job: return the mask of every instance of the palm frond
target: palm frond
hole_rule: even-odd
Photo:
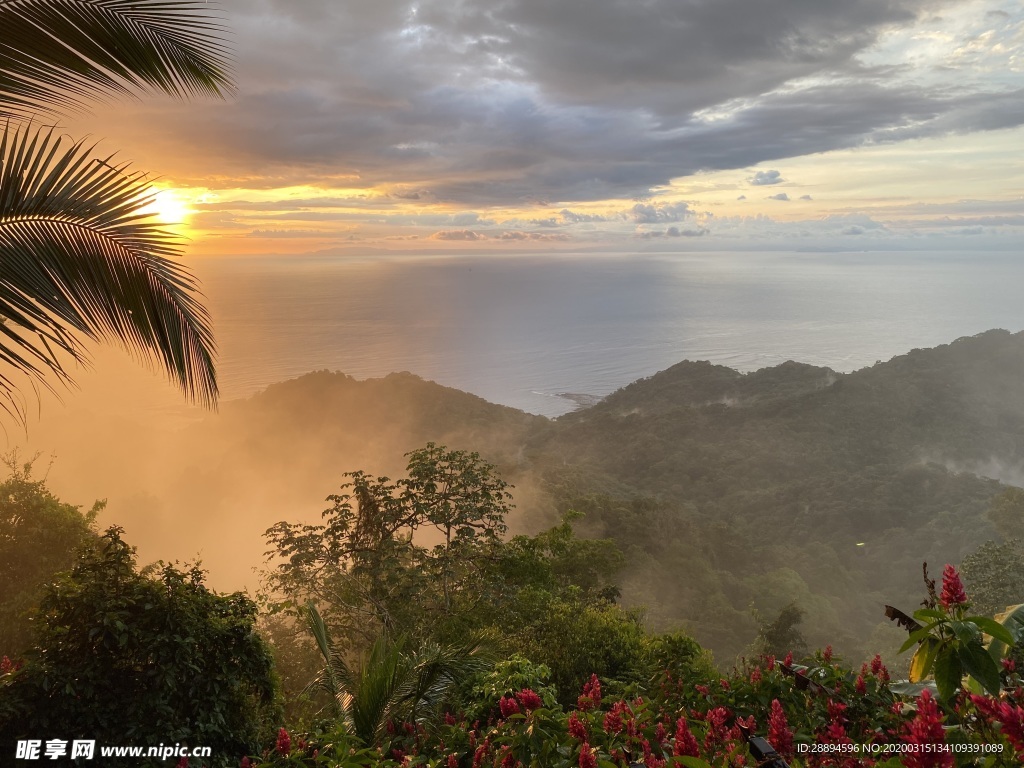
[[[353,685],[353,675],[342,655],[337,651],[325,622],[312,600],[299,607],[299,613],[304,620],[325,663],[323,668],[303,689],[304,694],[322,691],[329,696],[336,716],[343,716],[350,706],[351,698],[349,690]]]
[[[27,116],[43,111],[65,111],[78,108],[89,98],[101,94],[126,95],[133,89],[156,89],[175,96],[224,95],[232,89],[228,68],[229,51],[223,39],[226,32],[213,5],[195,0],[0,0],[0,115]]]
[[[48,387],[47,374],[70,381],[61,359],[84,363],[88,358],[80,336],[95,340],[114,340],[139,357],[156,360],[191,399],[213,407],[217,394],[213,339],[209,316],[199,300],[197,282],[187,270],[172,259],[180,253],[178,237],[160,228],[142,209],[154,196],[145,175],[94,156],[91,148],[56,137],[52,129],[15,129],[6,125],[0,138],[0,318],[0,363]],[[15,405],[17,388],[6,373],[0,375],[0,397]]]

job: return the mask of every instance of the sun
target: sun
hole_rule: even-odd
[[[160,189],[150,201],[140,210],[143,213],[155,216],[162,224],[174,227],[182,226],[186,224],[189,217],[193,212],[189,205],[189,201],[178,191],[173,189]]]

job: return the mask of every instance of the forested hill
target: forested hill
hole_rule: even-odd
[[[577,478],[564,483],[565,505],[592,506],[590,520],[598,534],[614,536],[635,546],[638,575],[627,595],[650,604],[653,615],[667,621],[680,614],[695,617],[701,639],[721,649],[721,621],[740,627],[751,602],[771,614],[792,597],[809,609],[814,623],[864,639],[880,619],[882,601],[914,601],[921,589],[920,562],[957,562],[995,533],[983,514],[999,485],[972,472],[1012,481],[1024,465],[1024,335],[992,331],[933,349],[916,351],[847,375],[792,362],[744,375],[717,365],[686,362],[628,386],[593,407],[562,417],[535,445],[538,463],[552,467],[558,462],[578,468]],[[605,499],[572,499],[579,486],[606,488]]]
[[[522,413],[405,373],[361,382],[339,373],[318,372],[276,385],[176,434],[159,432],[141,423],[135,433],[122,432],[116,457],[82,449],[96,441],[92,431],[67,435],[59,447],[69,498],[109,498],[108,519],[123,524],[147,552],[189,558],[202,542],[232,542],[203,548],[202,560],[221,589],[251,585],[266,546],[261,533],[281,519],[315,521],[348,470],[399,476],[407,453],[430,442],[482,453],[516,488],[515,531],[535,531],[552,522],[559,508],[583,511],[580,533],[614,538],[629,556],[622,600],[644,606],[655,627],[685,624],[725,664],[752,642],[757,626],[750,607],[769,620],[792,600],[807,612],[805,633],[812,644],[831,642],[854,656],[901,641],[881,618],[884,602],[913,607],[921,598],[920,562],[955,563],[996,534],[984,514],[1000,483],[979,474],[1011,481],[1024,465],[1024,336],[994,331],[931,350],[920,350],[848,375],[793,362],[745,375],[710,363],[686,362],[624,388],[597,404],[554,420]]]

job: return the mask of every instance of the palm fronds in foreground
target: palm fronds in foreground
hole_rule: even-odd
[[[100,94],[126,95],[135,90],[159,90],[175,96],[223,95],[230,89],[224,29],[210,4],[193,0],[0,0],[0,115],[27,117],[43,112],[64,112],[82,107],[90,98]]]
[[[13,376],[20,372],[45,386],[48,372],[69,383],[65,361],[87,362],[80,335],[93,339],[115,340],[140,357],[158,360],[189,398],[211,407],[218,396],[209,316],[199,301],[194,277],[172,259],[179,254],[179,240],[141,211],[154,195],[144,174],[93,155],[92,148],[55,136],[53,129],[29,128],[19,129],[6,125],[0,140],[0,340],[0,406],[23,420],[24,411]]]

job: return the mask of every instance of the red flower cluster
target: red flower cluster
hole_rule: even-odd
[[[574,712],[569,715],[568,722],[568,730],[570,735],[577,740],[581,742],[587,742],[588,740],[586,725],[577,712]]]
[[[531,689],[527,688],[520,691],[517,695],[519,702],[527,712],[541,708],[543,704],[541,697]]]
[[[675,741],[673,752],[674,756],[682,756],[699,757],[699,744],[697,740],[690,730],[687,721],[684,717],[680,717],[676,722]]]
[[[784,709],[778,699],[773,699],[770,710],[768,721],[768,731],[767,738],[779,754],[787,758],[792,758],[794,746],[793,732],[789,728]]]
[[[978,695],[973,694],[969,697],[979,711],[987,717],[999,722],[1001,732],[1015,749],[1018,759],[1024,758],[1024,709],[1008,701],[1002,701]]]
[[[945,740],[943,725],[943,718],[936,702],[931,696],[930,690],[925,689],[920,695],[917,706],[917,713],[913,720],[906,724],[902,740],[907,744],[922,745],[944,744]],[[919,751],[920,752],[907,752],[904,756],[904,765],[908,768],[952,768],[955,759],[951,753]]]
[[[506,719],[512,715],[521,713],[519,705],[515,698],[503,696],[499,701],[499,708],[502,717]]]
[[[581,744],[579,760],[579,768],[597,768],[597,759],[591,750],[590,745],[585,742]]]
[[[283,756],[289,755],[291,748],[291,739],[287,730],[282,727],[279,730],[276,742],[276,751]]]
[[[967,602],[967,597],[959,573],[952,565],[948,564],[944,567],[943,574],[943,584],[940,598],[940,602],[943,607],[948,610],[955,606],[963,604]]]
[[[579,709],[585,711],[594,708],[599,708],[602,702],[601,685],[599,680],[596,674],[592,674],[590,680],[585,684],[581,695],[578,699],[577,705]]]

